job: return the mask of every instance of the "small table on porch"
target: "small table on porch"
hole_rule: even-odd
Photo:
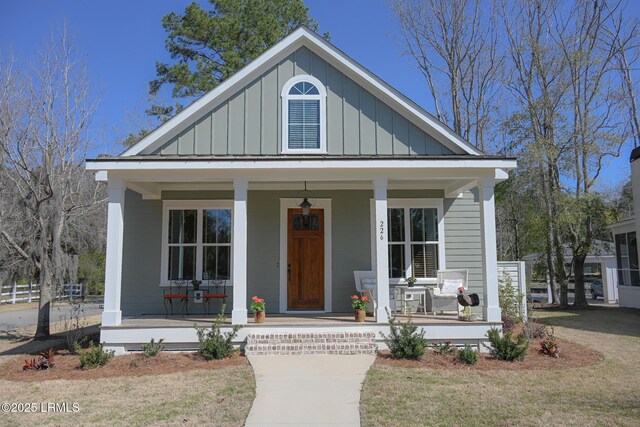
[[[414,287],[396,285],[395,288],[394,295],[396,302],[396,311],[399,311],[403,314],[408,314],[414,304],[409,303],[416,301],[416,297],[418,303],[416,307],[416,313],[421,308],[426,315],[426,295],[428,291],[428,287],[422,286],[412,286]]]

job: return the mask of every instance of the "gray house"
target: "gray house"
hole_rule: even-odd
[[[435,286],[437,270],[467,269],[469,291],[480,294],[481,312],[479,322],[442,321],[430,332],[443,338],[478,339],[501,320],[497,289],[494,187],[516,164],[514,159],[486,155],[308,28],[300,28],[116,158],[87,159],[87,169],[95,172],[96,179],[109,185],[106,288],[101,340],[120,350],[154,337],[182,343],[194,341],[193,322],[165,324],[165,295],[178,280],[214,279],[225,286],[232,323],[253,326],[247,315],[252,295],[266,299],[267,313],[289,315],[292,328],[299,313],[351,313],[351,295],[355,294],[354,271],[373,270],[377,286],[375,321],[364,326],[386,328],[391,289],[412,275],[420,285]],[[188,301],[190,312],[202,311],[202,306]]]

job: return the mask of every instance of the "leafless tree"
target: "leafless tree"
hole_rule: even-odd
[[[486,149],[486,139],[501,88],[499,82],[503,68],[503,57],[498,44],[498,33],[493,9],[480,0],[396,0],[391,4],[401,26],[404,45],[424,76],[435,105],[436,114],[439,119],[450,124],[455,131],[482,150]]]
[[[76,219],[92,213],[99,208],[100,189],[84,170],[83,160],[91,146],[91,120],[98,101],[90,96],[85,67],[65,30],[54,36],[33,67],[19,67],[16,60],[4,60],[0,62],[0,155],[2,160],[1,179],[6,184],[4,191],[11,202],[0,209],[0,240],[5,247],[24,262],[30,264],[41,286],[36,339],[46,339],[49,335],[50,306],[55,294],[56,287],[63,283],[65,272],[66,237],[70,232],[67,226]]]

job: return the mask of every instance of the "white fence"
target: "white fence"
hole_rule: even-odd
[[[19,302],[30,302],[39,301],[40,291],[40,285],[31,283],[19,285],[15,282],[12,284],[0,287],[0,304],[15,304]],[[83,298],[83,284],[65,284],[56,290],[55,300]]]
[[[498,278],[499,278],[506,274],[511,278],[512,284],[521,295],[520,311],[520,315],[527,321],[527,297],[525,263],[524,261],[502,261],[497,263],[498,265]]]

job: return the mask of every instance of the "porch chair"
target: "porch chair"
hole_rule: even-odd
[[[205,292],[202,297],[205,305],[206,315],[210,315],[210,304],[212,300],[218,299],[222,300],[222,305],[226,304],[226,300],[227,296],[226,291],[225,280],[211,280],[202,278],[206,284],[205,287],[207,288],[206,292]]]
[[[361,297],[366,296],[369,300],[367,303],[366,313],[370,314],[374,314],[377,307],[376,298],[377,294],[376,273],[372,271],[354,271],[355,286]]]
[[[168,289],[163,289],[163,299],[165,310],[165,317],[167,317],[169,312],[167,305],[168,303],[170,310],[172,316],[173,314],[173,300],[183,304],[181,312],[183,316],[185,311],[188,316],[188,293],[187,288],[190,282],[189,280],[170,280]]]
[[[460,307],[457,300],[458,288],[462,287],[466,290],[468,286],[468,270],[439,270],[437,273],[437,285],[433,288],[429,288],[427,295],[427,310],[434,314],[438,311],[440,312],[449,311],[454,311],[459,314]]]

